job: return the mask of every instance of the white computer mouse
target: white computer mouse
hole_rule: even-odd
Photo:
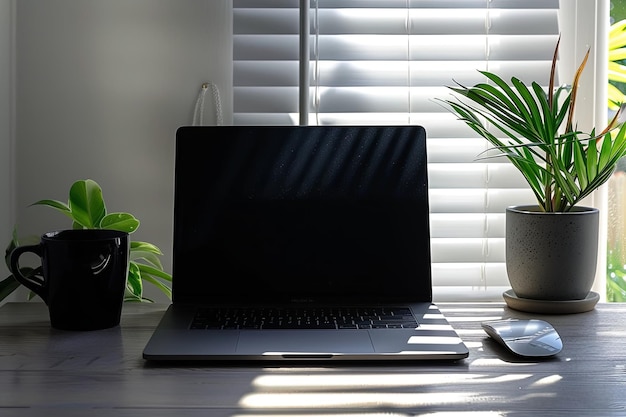
[[[531,357],[545,357],[555,355],[561,351],[563,346],[561,338],[553,326],[545,321],[536,319],[508,319],[504,320],[492,321],[481,323],[482,327],[489,336],[515,354],[520,356]]]

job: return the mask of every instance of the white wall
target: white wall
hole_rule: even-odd
[[[14,39],[13,32],[13,22],[14,0],[0,0],[0,196],[0,250],[4,257],[4,250],[9,242],[15,217],[14,202],[14,178],[13,131],[14,127],[13,120],[13,85],[12,81],[13,73],[13,43]],[[9,272],[3,260],[0,264],[0,281],[8,276]]]
[[[230,0],[54,0],[20,0],[13,3],[16,10],[16,107],[15,127],[16,158],[15,203],[19,235],[38,235],[49,230],[70,227],[69,220],[49,208],[28,205],[40,199],[48,198],[66,201],[70,185],[77,179],[92,178],[102,186],[108,211],[130,211],[142,222],[132,239],[152,242],[162,249],[165,269],[171,273],[173,196],[174,142],[176,127],[191,123],[196,98],[203,81],[214,81],[220,89],[225,124],[232,124],[232,49],[230,37],[232,21]],[[148,294],[161,302],[167,299],[150,287]],[[211,106],[207,104],[206,125],[214,121]],[[0,30],[6,33],[4,11],[0,10]],[[8,242],[7,225],[3,224],[2,234]],[[3,126],[1,146],[6,147],[5,130]],[[2,177],[1,190],[6,196],[5,181]],[[6,55],[5,46],[0,46],[0,56]],[[6,8],[7,0],[1,0],[0,8]],[[2,206],[1,216],[10,209]]]

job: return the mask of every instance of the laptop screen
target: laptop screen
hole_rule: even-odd
[[[266,302],[297,300],[393,300],[432,301],[426,139],[425,130],[418,126],[202,126],[178,128],[176,141],[174,219],[173,302],[228,301],[232,299]]]

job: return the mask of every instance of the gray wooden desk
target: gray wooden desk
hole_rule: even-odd
[[[326,366],[314,364],[284,367],[270,366],[210,366],[206,365],[156,366],[141,359],[142,350],[166,307],[162,305],[142,304],[125,304],[122,322],[118,328],[91,332],[67,332],[50,329],[46,307],[39,303],[10,303],[0,307],[0,416],[175,416],[332,416],[425,415],[512,416],[531,415],[535,416],[576,415],[587,416],[626,415],[626,304],[602,304],[589,313],[552,316],[531,315],[511,310],[501,303],[462,304],[446,303],[439,304],[470,349],[469,358],[452,364],[432,363],[387,365]],[[480,321],[504,317],[544,317],[562,334],[565,349],[552,360],[526,361],[509,355],[488,339],[480,327]]]

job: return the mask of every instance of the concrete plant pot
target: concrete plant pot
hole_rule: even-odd
[[[517,297],[525,299],[553,301],[584,300],[590,293],[595,277],[597,261],[599,224],[599,210],[588,207],[574,207],[568,212],[542,212],[538,206],[514,206],[506,209],[506,267],[509,280],[513,291]]]

